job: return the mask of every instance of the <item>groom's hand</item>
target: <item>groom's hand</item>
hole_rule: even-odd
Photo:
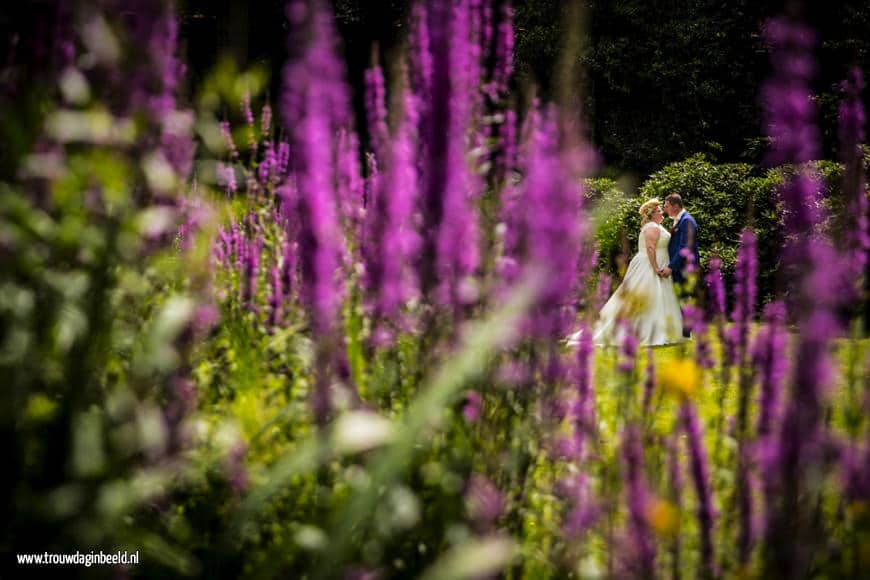
[[[670,276],[672,272],[671,268],[667,267],[665,267],[660,270],[660,276],[664,277],[668,277]]]

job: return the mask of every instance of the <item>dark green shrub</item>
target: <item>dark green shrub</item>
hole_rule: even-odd
[[[642,202],[652,197],[662,199],[672,192],[679,193],[699,225],[699,242],[702,266],[705,270],[711,256],[720,256],[726,284],[731,287],[741,229],[751,225],[758,235],[759,271],[759,295],[762,302],[769,300],[781,287],[778,279],[780,251],[784,242],[781,227],[781,212],[778,207],[777,189],[794,169],[782,167],[766,170],[747,164],[712,164],[700,153],[687,159],[668,165],[652,175],[641,187],[637,196],[628,196],[621,191],[615,181],[607,179],[588,180],[587,196],[593,202],[600,267],[613,273],[619,273],[624,260],[635,253],[640,222],[636,210]],[[820,231],[835,241],[842,239],[848,213],[845,200],[841,190],[842,166],[835,161],[821,160],[812,163],[811,168],[818,172],[822,186],[822,208],[826,217],[820,225]]]
[[[775,224],[775,180],[758,175],[758,170],[749,164],[712,164],[703,155],[699,154],[680,162],[670,164],[654,174],[642,185],[640,192],[643,199],[657,197],[663,200],[669,193],[679,193],[682,197],[686,208],[698,222],[698,240],[703,268],[713,255],[722,258],[723,272],[728,282],[732,276],[741,229],[748,225],[753,226],[759,236],[760,260],[775,259],[775,255],[766,250],[777,248],[769,243],[777,238]],[[763,295],[771,289],[767,285],[761,289]],[[772,214],[774,221],[769,221]]]
[[[644,200],[654,197],[663,200],[666,195],[675,192],[681,195],[687,208],[698,222],[701,259],[704,269],[712,256],[719,256],[723,263],[723,272],[729,285],[733,276],[740,231],[747,225],[752,225],[759,236],[759,257],[763,265],[759,282],[761,297],[768,297],[774,290],[778,250],[781,245],[781,235],[777,226],[776,187],[783,177],[771,172],[764,174],[757,168],[748,164],[712,164],[701,153],[680,162],[669,164],[651,176],[641,187],[637,197],[628,197],[615,192],[605,192],[598,203],[599,211],[605,217],[598,221],[597,237],[600,251],[600,266],[611,271],[618,270],[619,254],[632,255],[635,251],[639,229],[638,207]]]
[[[640,203],[638,198],[626,194],[615,180],[607,178],[586,179],[586,196],[589,202],[599,253],[599,267],[604,270],[613,271],[621,270],[625,263],[625,258],[630,257],[636,250],[637,238],[640,218],[638,212]]]

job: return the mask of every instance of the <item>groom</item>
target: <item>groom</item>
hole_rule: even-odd
[[[694,258],[694,265],[696,272],[700,265],[697,237],[698,226],[694,218],[685,210],[681,196],[676,193],[671,193],[664,200],[664,211],[673,221],[668,249],[669,257],[669,264],[658,272],[660,276],[665,277],[672,275],[681,299],[685,299],[688,295],[686,284],[686,257],[690,252]],[[689,330],[684,327],[683,332],[684,337],[689,337]]]

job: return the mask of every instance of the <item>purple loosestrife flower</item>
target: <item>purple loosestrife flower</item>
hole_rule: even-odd
[[[778,301],[766,305],[764,314],[765,324],[759,331],[752,345],[752,359],[760,384],[758,408],[759,412],[756,432],[758,440],[762,440],[770,436],[780,417],[780,399],[788,367],[787,348],[788,335],[784,326],[785,320],[785,305]]]
[[[250,91],[245,91],[242,96],[241,107],[242,113],[248,128],[249,149],[250,149],[252,158],[256,157],[258,146],[255,127],[255,122],[251,106]]]
[[[263,238],[258,235],[256,239],[248,243],[244,259],[241,301],[252,310],[256,310],[257,284],[260,256],[263,245]]]
[[[337,186],[338,198],[338,203],[344,228],[350,235],[352,239],[358,240],[364,212],[363,208],[365,183],[362,176],[359,158],[360,149],[358,135],[353,131],[341,129],[338,136],[338,182]]]
[[[758,532],[758,519],[754,507],[754,501],[757,491],[757,486],[751,464],[749,447],[741,446],[738,451],[737,483],[738,525],[738,561],[741,567],[748,565],[752,550],[757,540]]]
[[[374,65],[364,71],[365,100],[366,116],[372,148],[379,161],[383,162],[386,154],[386,149],[389,138],[389,129],[387,123],[386,94],[384,76],[380,66]]]
[[[315,364],[316,384],[311,394],[316,425],[324,426],[332,413],[332,378],[340,361],[337,330],[344,291],[340,277],[341,258],[346,256],[340,224],[336,183],[335,134],[350,123],[349,99],[344,80],[343,64],[335,56],[335,39],[330,13],[319,0],[308,4],[300,0],[290,0],[286,10],[291,31],[288,40],[289,59],[283,70],[282,117],[290,136],[291,159],[296,188],[295,207],[284,207],[285,216],[298,218],[297,228],[301,269],[301,301],[308,310],[316,345]]]
[[[439,231],[444,213],[444,202],[449,181],[448,172],[455,167],[455,152],[451,155],[450,138],[456,125],[451,125],[453,113],[450,102],[458,99],[453,97],[451,57],[453,52],[463,49],[464,45],[454,47],[452,14],[449,3],[439,3],[428,4],[428,11],[423,8],[423,3],[416,4],[414,21],[418,34],[412,34],[412,40],[421,46],[415,47],[412,41],[412,59],[422,61],[423,55],[413,48],[422,48],[424,38],[428,40],[428,49],[425,53],[431,64],[431,74],[428,78],[411,81],[427,83],[426,92],[417,89],[418,94],[429,96],[423,103],[421,123],[421,147],[424,157],[422,199],[421,207],[423,219],[423,245],[420,263],[420,276],[422,293],[428,297],[438,285],[437,247],[439,240]],[[415,62],[411,72],[418,75],[423,66],[423,62]],[[456,41],[462,43],[463,39],[458,35]]]
[[[242,270],[246,254],[247,244],[245,237],[241,230],[238,223],[234,221],[232,229],[233,243],[236,260],[236,267],[238,270]]]
[[[499,490],[489,479],[482,475],[474,474],[469,481],[465,495],[466,507],[468,515],[479,531],[485,532],[492,529],[503,512],[505,507],[505,498]]]
[[[622,319],[619,324],[622,326],[622,339],[620,343],[619,358],[617,365],[619,372],[627,374],[632,373],[636,367],[639,342],[630,324],[626,319]]]
[[[495,47],[493,78],[496,94],[500,97],[508,93],[510,79],[513,72],[514,33],[513,26],[514,13],[512,5],[508,2],[503,5],[496,37],[496,49]]]
[[[232,134],[230,125],[228,121],[221,121],[219,124],[220,131],[223,138],[225,146],[229,154],[231,159],[237,159],[239,156]]]
[[[228,231],[222,226],[217,229],[218,242],[215,245],[214,252],[219,264],[224,265],[228,265],[232,252],[232,238]]]
[[[476,422],[480,417],[483,402],[479,393],[475,391],[469,391],[466,395],[466,401],[462,411],[464,417],[467,422],[472,423]]]
[[[299,179],[300,199],[300,219],[302,226],[300,245],[303,279],[304,302],[312,309],[311,313],[315,332],[330,334],[336,325],[341,295],[341,290],[337,278],[340,257],[343,252],[343,248],[329,172],[328,129],[322,118],[318,120],[319,113],[313,113],[306,119],[307,137],[310,147],[306,155],[307,166]]]
[[[696,411],[690,402],[684,400],[681,405],[679,417],[685,434],[689,452],[690,468],[691,475],[697,498],[697,512],[701,542],[701,576],[715,576],[714,560],[713,528],[716,515],[714,507],[707,454],[704,446],[702,429]]]
[[[610,275],[604,272],[600,272],[596,287],[596,292],[594,298],[594,302],[592,305],[592,310],[596,312],[600,311],[610,295],[612,283],[612,279]]]
[[[711,369],[716,365],[708,335],[708,327],[706,322],[699,318],[693,328],[696,343],[695,346],[695,359],[700,368]]]
[[[705,278],[708,291],[708,309],[707,307],[708,320],[713,321],[725,316],[726,308],[726,295],[721,270],[721,258],[715,257],[710,259],[708,266],[709,270]]]
[[[428,15],[427,16],[426,2],[422,0],[416,0],[411,9],[409,45],[411,68],[411,84],[413,92],[417,95],[427,95],[431,92],[433,73],[433,59],[430,51]]]
[[[655,569],[656,549],[647,518],[649,499],[649,493],[644,474],[644,458],[640,432],[635,426],[628,426],[623,434],[622,457],[625,470],[624,482],[627,496],[629,533],[632,543],[632,552],[633,557],[630,563],[636,576],[646,578],[655,578]]]
[[[281,270],[274,266],[270,271],[269,317],[268,324],[272,327],[280,325],[282,321],[283,287],[282,289]]]
[[[388,170],[382,181],[383,187],[379,203],[383,208],[385,222],[380,230],[381,278],[377,292],[377,309],[380,317],[394,318],[406,302],[418,295],[418,284],[415,271],[411,266],[417,259],[421,242],[414,226],[414,210],[418,196],[418,184],[413,133],[416,123],[412,102],[408,99],[398,133],[393,137]]]
[[[220,319],[219,311],[216,305],[212,303],[200,304],[195,310],[193,318],[193,329],[198,335],[203,336],[213,329]]]
[[[454,4],[446,19],[448,46],[446,64],[437,56],[435,83],[442,82],[436,71],[441,65],[448,64],[448,83],[446,141],[444,151],[444,164],[442,214],[439,221],[435,249],[436,274],[438,279],[437,300],[441,305],[449,306],[457,316],[461,308],[477,300],[477,292],[473,278],[479,261],[477,213],[475,199],[480,183],[470,171],[466,158],[466,132],[473,104],[470,96],[477,79],[472,77],[475,52],[470,41],[468,5],[463,1]],[[433,51],[437,48],[433,33]],[[438,170],[430,166],[430,171]],[[431,196],[435,190],[429,190]]]
[[[867,253],[870,248],[870,233],[868,229],[865,166],[862,145],[864,141],[866,116],[861,99],[861,92],[864,87],[863,71],[857,67],[850,70],[848,79],[842,84],[847,96],[840,105],[839,114],[839,135],[841,154],[844,166],[843,191],[846,195],[848,215],[850,223],[845,233],[843,244],[847,259],[848,269],[846,281],[858,281],[859,288],[867,263]]]
[[[501,155],[498,157],[499,177],[504,183],[509,183],[516,169],[517,159],[517,117],[516,112],[512,109],[508,109],[504,115],[504,122],[500,125],[501,139]]]
[[[126,69],[123,76],[114,71],[110,75],[111,82],[119,85],[125,84],[123,91],[118,89],[117,102],[121,102],[120,95],[131,95],[125,113],[146,112],[155,119],[161,119],[175,109],[175,99],[174,95],[184,71],[184,66],[175,56],[178,37],[178,24],[172,3],[155,0],[142,0],[135,2],[122,2],[118,0],[111,0],[104,3],[104,8],[109,12],[126,15],[122,22],[125,35],[131,45],[137,48],[135,65]]]
[[[261,134],[267,139],[271,138],[272,130],[272,109],[269,103],[266,101],[261,110]]]
[[[582,325],[576,355],[577,369],[577,409],[575,414],[578,434],[579,437],[584,437],[593,431],[595,423],[595,394],[593,388],[593,374],[594,350],[591,331],[587,325]]]
[[[282,116],[291,134],[292,159],[297,177],[297,212],[300,224],[299,245],[302,270],[303,301],[309,309],[315,333],[329,335],[335,329],[342,292],[338,277],[339,261],[344,251],[337,213],[332,148],[334,131],[348,120],[346,92],[343,86],[343,68],[334,53],[334,38],[329,14],[319,1],[309,8],[302,2],[295,0],[288,3],[287,12],[293,30],[289,44],[291,57],[283,72]],[[300,47],[298,39],[305,37],[298,29],[307,25],[308,41]]]
[[[679,515],[683,512],[683,467],[680,459],[678,434],[676,431],[665,439],[665,447],[667,455],[668,485],[668,497]],[[681,534],[675,533],[671,544],[673,578],[679,578],[681,571],[681,555],[682,549]]]
[[[587,475],[582,473],[576,473],[560,481],[556,492],[568,501],[571,506],[570,511],[566,514],[562,526],[562,534],[569,540],[578,539],[597,522],[602,513],[601,507],[595,499]]]
[[[482,38],[481,40],[484,53],[486,53],[488,49],[492,44],[494,31],[493,24],[493,4],[485,0],[482,4]]]
[[[282,296],[291,300],[296,287],[296,274],[298,251],[298,244],[294,241],[288,241],[283,244],[283,254],[281,262],[281,270]]]
[[[260,184],[265,188],[276,178],[277,174],[276,168],[277,164],[277,159],[275,149],[272,143],[268,143],[265,148],[264,156],[257,168],[257,176]]]
[[[647,357],[648,361],[645,373],[642,404],[642,416],[645,420],[650,415],[652,399],[653,394],[655,390],[656,381],[654,352],[652,348],[647,348]]]
[[[290,147],[288,143],[279,141],[277,153],[277,166],[276,171],[279,176],[286,176],[288,170],[290,154]]]
[[[749,344],[749,331],[756,305],[757,293],[757,279],[758,267],[756,247],[756,236],[748,227],[742,231],[740,246],[735,267],[734,308],[732,312],[732,321],[733,341],[738,350],[738,364],[744,364]]]
[[[531,322],[532,336],[543,338],[563,337],[568,331],[574,315],[566,318],[564,308],[574,304],[578,280],[577,274],[583,235],[582,197],[575,181],[566,167],[564,152],[559,149],[558,121],[555,109],[549,109],[532,137],[533,142],[527,164],[522,201],[525,206],[522,217],[520,237],[525,248],[522,264],[526,267],[545,267],[544,284],[539,291]]]
[[[755,309],[757,292],[756,287],[757,270],[756,241],[755,235],[749,228],[745,228],[741,234],[741,241],[735,268],[734,309],[732,313],[733,326],[728,331],[731,348],[732,363],[737,365],[739,374],[737,419],[736,423],[738,440],[743,444],[746,436],[752,386],[752,368],[749,364],[749,333]],[[744,482],[738,481],[738,488],[742,489]],[[741,557],[748,557],[745,553],[741,552]],[[745,477],[745,469],[740,470]]]
[[[703,320],[703,314],[699,308],[693,304],[687,304],[683,309],[683,324],[684,328],[694,333],[697,331],[698,324]]]
[[[768,575],[790,577],[807,574],[811,550],[807,548],[821,536],[810,505],[815,505],[820,488],[823,465],[823,391],[831,381],[830,341],[839,330],[834,311],[842,297],[838,289],[842,266],[830,245],[813,234],[819,215],[820,188],[816,178],[804,169],[796,176],[787,179],[779,191],[785,220],[786,242],[784,262],[794,281],[795,309],[794,316],[800,326],[800,337],[794,359],[790,403],[786,409],[775,447],[766,444],[764,454],[769,465],[767,482],[766,571]],[[772,46],[771,58],[774,74],[763,91],[768,131],[773,140],[770,162],[798,164],[814,159],[818,151],[819,133],[814,124],[815,111],[810,98],[810,82],[815,67],[809,55],[815,39],[807,28],[784,19],[768,22],[765,33]]]
[[[163,118],[168,113],[175,109],[175,100],[174,93],[185,70],[184,64],[175,57],[178,38],[178,22],[174,12],[174,6],[170,3],[166,3],[162,17],[158,21],[151,39],[149,51],[160,77],[162,91],[158,94],[153,96],[150,103],[152,112],[156,118]]]
[[[184,179],[191,173],[196,146],[191,136],[194,120],[193,111],[176,111],[165,116],[163,122],[163,130],[161,136],[160,147],[164,157],[180,179]]]
[[[247,451],[247,447],[242,441],[238,441],[232,447],[225,458],[223,465],[224,471],[231,488],[237,494],[241,494],[248,488],[249,482],[249,477],[245,463],[245,458]]]
[[[768,133],[774,143],[768,155],[768,161],[772,166],[787,163],[802,163],[816,158],[818,152],[819,134],[815,124],[815,111],[810,98],[809,84],[817,68],[810,55],[816,41],[814,32],[808,27],[783,18],[776,18],[767,22],[763,33],[771,46],[772,75],[762,90]],[[814,222],[808,214],[803,214],[798,222],[809,228]]]

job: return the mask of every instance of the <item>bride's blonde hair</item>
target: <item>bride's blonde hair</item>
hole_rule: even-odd
[[[641,218],[641,227],[642,227],[651,221],[653,212],[657,210],[660,206],[660,201],[656,198],[652,198],[640,205],[639,211]]]

